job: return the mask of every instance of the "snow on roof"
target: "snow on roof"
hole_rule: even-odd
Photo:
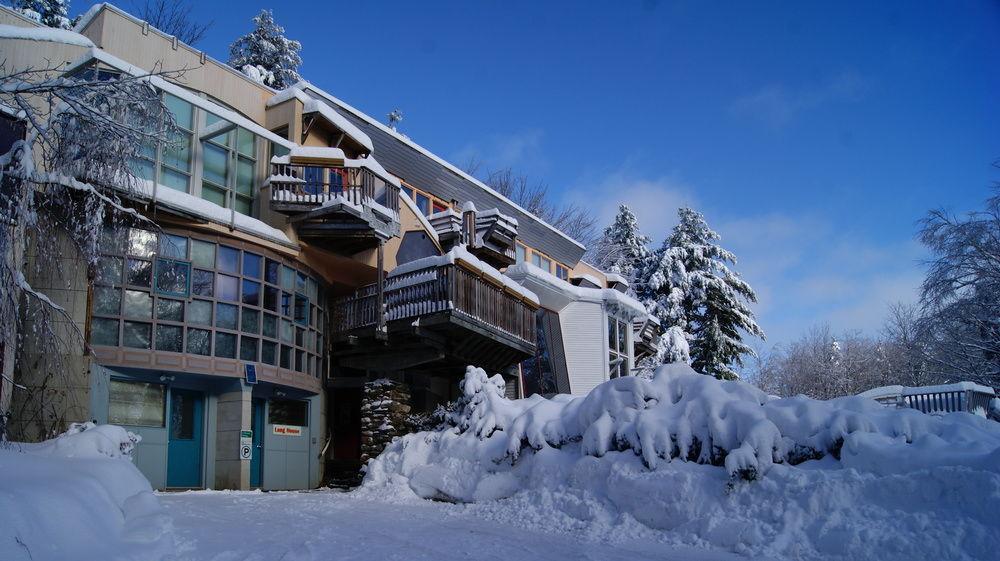
[[[306,146],[295,146],[291,150],[289,155],[293,158],[297,157],[304,158],[329,159],[337,159],[342,160],[347,159],[344,152],[341,148]]]
[[[522,262],[507,268],[506,275],[518,282],[523,283],[530,280],[552,291],[556,294],[570,301],[581,301],[598,302],[615,305],[628,310],[635,316],[645,316],[649,315],[643,304],[634,298],[616,290],[604,288],[589,288],[575,286],[528,262]]]
[[[579,279],[584,280],[594,285],[594,287],[603,288],[603,283],[599,279],[589,274],[584,273],[580,274],[574,274],[571,280],[574,279]]]
[[[318,113],[336,126],[348,136],[366,148],[370,154],[374,149],[373,144],[369,136],[331,107],[307,95],[299,87],[291,86],[279,92],[266,103],[266,107],[272,107],[291,99],[297,99],[304,104],[303,113]]]
[[[174,209],[191,213],[215,223],[227,226],[233,225],[237,229],[288,247],[297,247],[282,231],[278,230],[255,218],[238,213],[196,196],[161,185],[155,185],[150,181],[139,182],[138,190],[141,194],[152,199],[154,195],[154,188],[156,201]]]
[[[248,130],[270,141],[292,149],[297,145],[259,125],[255,122],[236,112],[216,104],[193,93],[186,89],[155,75],[149,75],[148,71],[133,65],[96,47],[91,48],[89,52],[76,62],[68,66],[64,71],[69,72],[94,60],[102,62],[117,69],[135,76],[147,76],[149,81],[154,87],[171,94]]]
[[[899,385],[891,385],[874,388],[858,394],[860,396],[875,399],[896,396],[907,396],[937,393],[964,391],[973,391],[990,395],[995,395],[994,390],[990,387],[971,382],[965,381],[950,384],[927,386],[908,387]]]
[[[385,170],[377,160],[371,156],[365,158],[353,159],[345,159],[344,163],[345,167],[364,167],[371,171],[384,180],[398,187],[401,186],[400,180]]]
[[[586,249],[586,247],[563,232],[527,210],[474,177],[436,155],[397,131],[392,129],[366,114],[307,81],[303,80],[293,85],[303,90],[308,89],[325,98],[400,141],[443,166],[460,177],[474,184],[488,193],[506,202],[526,215],[533,218],[538,222],[553,232],[569,241],[581,249]]]
[[[141,26],[149,22],[144,21],[110,3],[96,3],[81,16],[72,29],[76,32],[82,32],[91,22],[102,9],[107,9]],[[250,84],[271,92],[276,92],[277,90],[254,80],[239,70],[234,68],[223,62],[210,56],[206,53],[178,39],[178,43],[195,53],[205,57],[205,59],[216,64],[222,69],[238,76]],[[176,37],[150,25],[149,29],[162,36],[172,40]]]
[[[628,280],[623,276],[619,274],[615,273],[605,273],[605,276],[609,284],[612,283],[620,283],[629,286]]]
[[[47,27],[26,27],[3,24],[0,24],[0,39],[14,39],[35,41],[42,42],[51,42],[90,48],[94,47],[93,42],[88,38],[73,31]]]
[[[536,294],[470,253],[465,246],[457,245],[444,255],[421,258],[398,266],[387,275],[390,278],[427,268],[453,264],[460,261],[485,274],[504,287],[537,305],[540,303]]]

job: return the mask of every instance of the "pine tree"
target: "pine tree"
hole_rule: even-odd
[[[297,71],[302,62],[300,55],[301,43],[287,38],[283,34],[285,29],[275,23],[271,10],[262,10],[253,20],[255,26],[252,32],[237,39],[230,47],[229,65],[240,70],[255,80],[278,89],[286,88],[301,79]]]
[[[660,360],[677,360],[689,352],[692,366],[697,370],[721,379],[737,378],[733,365],[742,366],[743,355],[754,355],[754,351],[742,341],[744,332],[764,339],[764,335],[754,318],[748,304],[757,300],[753,289],[737,274],[731,271],[726,263],[736,264],[735,255],[718,245],[721,236],[709,228],[702,215],[688,208],[678,210],[680,222],[641,271],[640,294],[649,309],[661,322],[661,326],[670,336],[662,336],[658,356]]]
[[[602,239],[598,242],[597,265],[605,271],[619,274],[625,277],[634,288],[638,272],[644,262],[649,259],[650,252],[646,245],[651,241],[649,237],[640,233],[636,216],[627,205],[621,204],[613,223],[605,228]]]
[[[69,7],[69,0],[16,0],[14,6],[20,13],[49,27],[64,29],[71,29],[71,23],[68,17]]]

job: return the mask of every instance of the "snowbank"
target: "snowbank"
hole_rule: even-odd
[[[72,425],[70,430],[54,439],[38,444],[5,443],[0,451],[0,560],[90,559],[163,559],[173,552],[172,522],[161,507],[148,482],[131,462],[130,455],[139,438],[117,426],[86,424]]]
[[[806,398],[772,399],[748,384],[702,376],[685,365],[662,366],[651,380],[628,377],[608,381],[581,398],[505,400],[502,380],[470,367],[463,382],[463,408],[450,419],[458,426],[399,438],[367,466],[365,486],[369,491],[390,489],[427,498],[479,503],[476,507],[501,518],[567,527],[584,526],[595,532],[615,532],[636,525],[663,531],[664,540],[722,547],[741,553],[792,559],[986,559],[1000,548],[1000,424],[963,412],[934,417],[909,409],[888,409],[860,396],[820,402]]]

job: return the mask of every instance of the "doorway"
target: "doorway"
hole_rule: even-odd
[[[263,455],[264,452],[263,441],[265,422],[265,400],[254,398],[252,405],[252,418],[251,422],[252,430],[252,453],[250,463],[250,483],[251,487],[257,488],[261,487],[263,478],[262,479]]]
[[[167,479],[167,487],[180,488],[197,488],[202,486],[202,463],[204,434],[204,395],[200,392],[188,390],[170,389],[170,407],[168,420]]]

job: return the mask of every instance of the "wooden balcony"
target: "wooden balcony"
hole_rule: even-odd
[[[349,255],[371,247],[399,233],[399,187],[365,167],[332,166],[274,163],[268,183],[271,208],[288,216],[301,238],[339,253]]]
[[[333,303],[333,336],[347,345],[335,345],[334,354],[340,366],[378,371],[413,370],[450,372],[459,375],[469,363],[494,371],[499,371],[535,354],[536,342],[535,320],[537,305],[461,262],[434,266],[392,277],[385,282],[383,310],[379,310],[377,285],[369,285]]]

